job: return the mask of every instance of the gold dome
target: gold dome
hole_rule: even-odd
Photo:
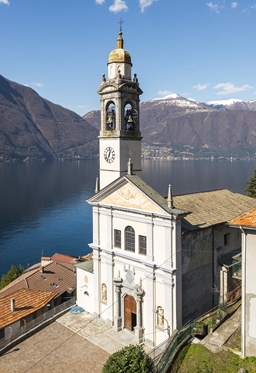
[[[112,51],[109,55],[108,63],[116,62],[120,62],[127,63],[131,64],[131,57],[128,51],[124,50],[123,48],[123,44],[122,31],[120,31],[119,34],[119,36],[117,40],[117,48]]]

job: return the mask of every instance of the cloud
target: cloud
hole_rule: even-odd
[[[167,96],[171,94],[172,94],[172,92],[167,90],[162,90],[164,91],[159,90],[161,91],[158,91],[158,95],[162,97]]]
[[[100,4],[100,5],[104,3],[106,1],[104,0],[95,0],[96,4]]]
[[[128,8],[125,1],[123,0],[114,0],[113,6],[112,4],[109,8],[109,9],[111,12],[116,13],[123,11],[127,11],[128,9]]]
[[[234,84],[230,83],[220,83],[213,87],[215,89],[221,90],[215,94],[220,95],[226,95],[238,92],[245,91],[245,90],[253,88],[253,87],[247,84],[240,87],[235,87]]]
[[[231,4],[231,8],[234,9],[236,9],[239,5],[240,4],[236,2],[232,2]]]
[[[154,2],[159,0],[139,0],[139,5],[142,13],[143,12],[144,12],[145,9],[151,5],[152,5],[153,1]]]
[[[192,87],[193,88],[199,91],[204,90],[206,89],[209,84],[203,84],[205,85],[198,84]]]
[[[215,4],[214,5],[211,1],[210,3],[206,3],[206,4],[210,9],[218,14],[219,14],[220,10],[221,7],[219,5]]]
[[[77,105],[76,108],[78,108],[82,109],[88,107],[88,105]]]
[[[256,4],[255,4],[251,6],[252,9],[256,9]]]
[[[0,5],[2,3],[8,5],[10,5],[9,0],[0,0]]]
[[[38,87],[43,87],[44,85],[44,84],[37,82],[33,82],[32,85]]]

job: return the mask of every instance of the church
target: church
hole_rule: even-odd
[[[136,73],[132,76],[132,63],[130,53],[124,49],[123,33],[120,29],[117,41],[117,47],[109,54],[107,78],[103,73],[99,90],[101,105],[101,127],[99,137],[100,182],[96,181],[95,195],[88,199],[93,211],[93,242],[89,245],[93,252],[93,259],[77,265],[77,304],[90,313],[106,321],[117,333],[124,328],[134,335],[134,341],[138,343],[144,342],[151,346],[156,346],[165,340],[188,320],[198,317],[218,303],[221,295],[225,298],[226,292],[235,286],[227,269],[227,263],[240,249],[240,232],[227,225],[226,221],[256,205],[254,199],[226,190],[198,193],[173,197],[170,184],[166,186],[166,198],[160,195],[142,180],[141,153],[142,135],[140,129],[139,97],[142,93]]]

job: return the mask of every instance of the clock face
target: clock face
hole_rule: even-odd
[[[109,147],[107,147],[104,151],[104,156],[105,160],[109,163],[112,163],[114,161],[115,157],[115,153],[113,148]]]

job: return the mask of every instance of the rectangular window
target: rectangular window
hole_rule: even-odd
[[[143,236],[139,235],[139,254],[141,254],[146,255],[147,253],[146,238],[146,236]]]
[[[114,246],[118,248],[121,248],[121,230],[116,230],[115,228],[114,233]]]

